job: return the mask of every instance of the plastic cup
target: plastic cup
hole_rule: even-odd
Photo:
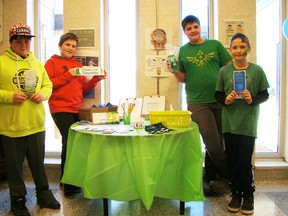
[[[131,123],[131,113],[123,113],[123,117],[124,125],[130,125]]]

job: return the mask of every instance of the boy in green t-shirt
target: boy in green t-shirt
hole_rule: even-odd
[[[231,62],[232,58],[228,52],[218,40],[206,39],[201,36],[201,29],[199,20],[196,16],[190,15],[183,19],[182,24],[183,31],[190,41],[179,49],[179,70],[172,71],[176,79],[180,82],[185,83],[185,86],[187,98],[188,110],[192,112],[192,120],[198,124],[201,135],[206,147],[204,174],[204,195],[210,195],[219,194],[227,192],[230,190],[229,186],[226,156],[224,150],[224,146],[221,131],[221,104],[215,99],[214,94],[218,74],[221,67]],[[168,69],[171,69],[170,64],[168,62],[167,65]]]
[[[230,52],[234,60],[233,64],[228,65],[220,69],[215,95],[218,101],[223,104],[222,113],[222,131],[224,136],[228,167],[231,178],[231,185],[232,199],[228,206],[228,210],[232,212],[237,212],[241,209],[242,214],[253,214],[254,210],[254,198],[253,194],[255,190],[253,176],[252,166],[251,162],[255,144],[255,140],[257,136],[257,126],[260,109],[259,104],[267,100],[269,97],[267,90],[269,86],[266,76],[262,68],[257,65],[247,61],[247,55],[251,50],[250,44],[247,36],[241,33],[237,33],[231,37],[230,46]],[[243,74],[241,79],[241,73]]]

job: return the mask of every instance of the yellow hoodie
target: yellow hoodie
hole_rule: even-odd
[[[43,104],[37,104],[29,100],[29,98],[25,100],[23,104],[19,105],[13,104],[13,93],[21,91],[25,93],[25,78],[27,70],[36,70],[36,85],[35,92],[41,92],[45,100],[49,99],[52,92],[52,84],[48,76],[44,67],[39,60],[36,59],[34,55],[30,52],[27,58],[23,59],[9,48],[8,48],[4,54],[0,56],[0,134],[11,137],[21,137],[40,132],[45,130],[45,112]]]

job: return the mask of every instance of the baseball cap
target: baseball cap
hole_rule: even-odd
[[[9,31],[9,35],[10,39],[11,37],[16,35],[19,36],[36,37],[33,35],[31,35],[31,31],[30,27],[25,24],[18,23],[20,24],[17,24],[13,26],[12,27]]]

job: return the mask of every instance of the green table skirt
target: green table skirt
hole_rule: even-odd
[[[126,134],[118,134],[106,135],[84,131],[75,131],[70,129],[69,134],[67,156],[62,182],[78,186],[84,188],[84,197],[93,199],[104,198],[120,201],[125,201],[141,199],[148,211],[150,209],[154,196],[187,202],[192,201],[204,201],[202,186],[202,167],[203,161],[198,126],[193,121],[189,128],[178,128],[177,132],[155,135],[146,134],[144,130],[135,130]]]

